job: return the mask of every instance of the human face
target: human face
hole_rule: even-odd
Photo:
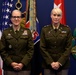
[[[55,24],[59,24],[62,17],[62,15],[60,13],[54,12],[51,14],[52,23]]]
[[[19,11],[15,11],[12,13],[11,22],[12,22],[14,26],[19,26],[21,21],[21,13]]]

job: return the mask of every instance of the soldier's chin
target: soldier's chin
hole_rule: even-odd
[[[58,22],[54,22],[54,24],[58,24]]]
[[[15,26],[19,26],[19,24],[14,24]]]
[[[54,21],[54,23],[59,24],[57,23],[61,23],[58,21]]]

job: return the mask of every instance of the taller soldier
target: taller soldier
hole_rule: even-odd
[[[70,65],[70,61],[69,56],[71,52],[72,42],[72,36],[71,31],[69,27],[69,26],[61,24],[60,21],[62,17],[62,13],[61,9],[57,8],[54,8],[51,12],[51,16],[50,16],[52,20],[52,23],[51,24],[46,26],[42,28],[41,34],[40,45],[41,53],[43,58],[42,62],[42,66],[44,69],[44,75],[68,75],[68,69]]]
[[[2,55],[3,63],[4,75],[30,75],[30,70],[31,72],[30,68],[31,70],[31,61],[34,51],[34,47],[32,35],[30,30],[25,28],[21,27],[20,23],[22,19],[21,16],[21,12],[18,10],[14,10],[12,13],[11,17],[12,27],[9,28],[4,30],[2,36],[1,40],[5,48],[4,47],[4,52],[2,51],[1,57]]]

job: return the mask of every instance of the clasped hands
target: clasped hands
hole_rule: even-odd
[[[58,70],[60,66],[60,63],[58,62],[52,62],[51,65],[53,69]]]
[[[23,64],[21,63],[12,62],[11,65],[12,66],[14,70],[21,70],[23,68]]]

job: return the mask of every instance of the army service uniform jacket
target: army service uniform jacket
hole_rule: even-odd
[[[2,41],[4,46],[5,46],[4,52],[2,52],[1,57],[2,55],[3,62],[3,66],[4,70],[13,70],[12,66],[11,68],[11,64],[12,62],[23,63],[24,65],[23,70],[28,69],[30,69],[31,60],[34,52],[34,47],[31,31],[30,30],[22,27],[21,26],[19,32],[16,34],[13,29],[12,27],[9,28],[4,30],[2,36],[1,41]]]
[[[52,26],[53,25],[49,25],[42,28],[40,42],[40,47],[41,51],[40,49],[43,58],[42,63],[43,61],[42,66],[45,68],[49,68],[47,67],[51,66],[52,61],[53,62],[57,62],[57,61],[61,64],[63,68],[68,68],[70,64],[69,58],[70,52],[71,54],[72,40],[72,36],[70,28],[67,26],[65,26],[61,24],[60,25],[57,31],[54,30]]]

